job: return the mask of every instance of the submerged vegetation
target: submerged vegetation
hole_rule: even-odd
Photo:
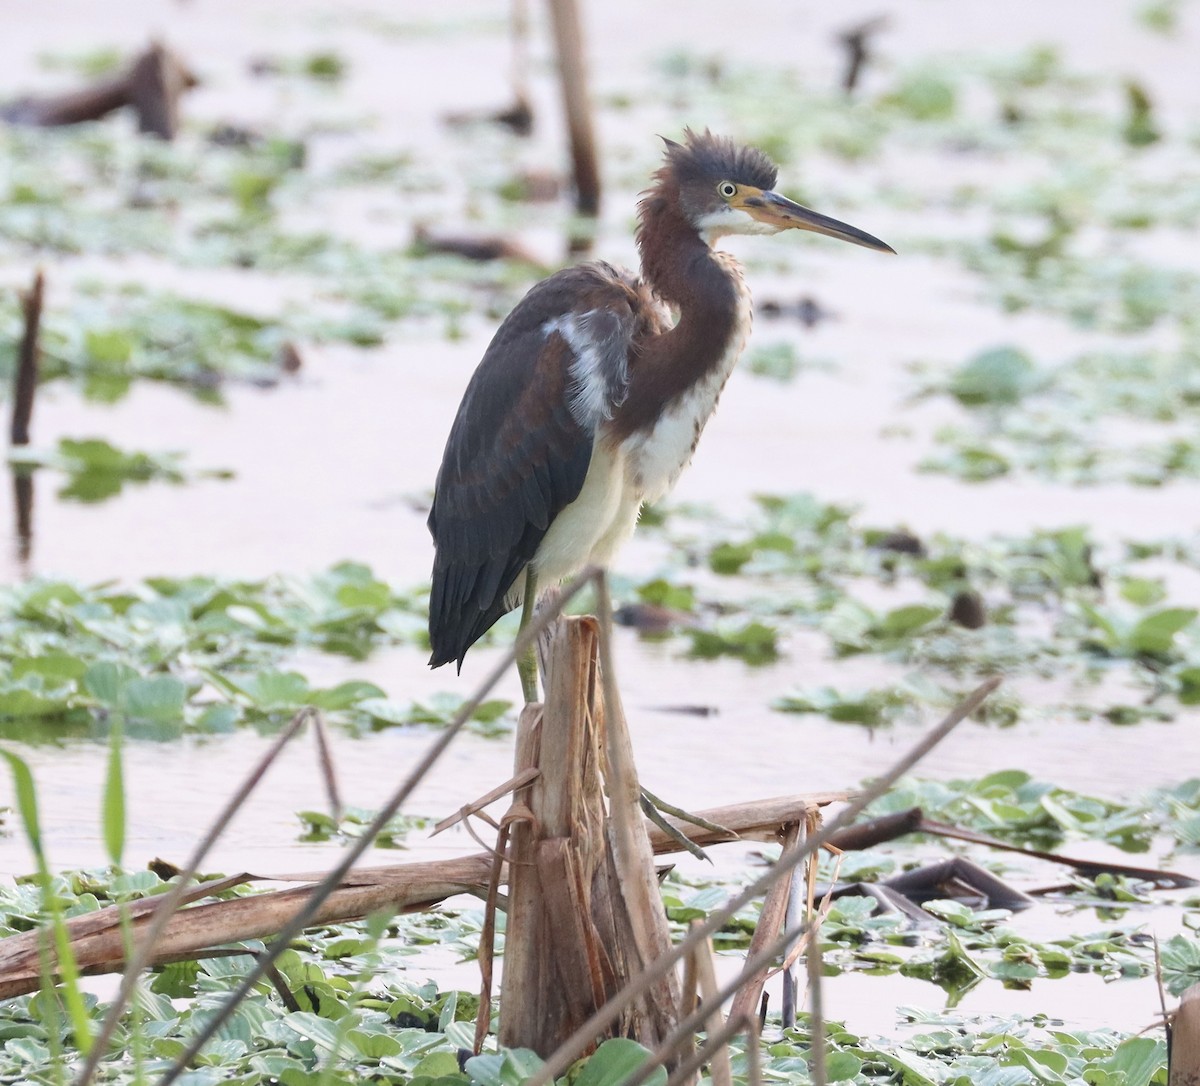
[[[881,67],[855,97],[789,69],[674,51],[603,105],[626,116],[610,166],[631,203],[656,154],[645,134],[663,121],[640,102],[669,103],[673,120],[730,131],[781,159],[798,198],[819,208],[874,209],[899,250],[954,276],[981,311],[1021,317],[968,349],[904,358],[887,440],[915,470],[971,483],[1182,488],[1200,477],[1200,275],[1170,253],[1200,222],[1199,138],[1132,76],[1078,74],[1054,47],[1039,45],[1009,56],[941,56]],[[436,155],[378,138],[340,95],[355,76],[355,56],[321,41],[319,48],[257,63],[310,112],[288,108],[263,126],[193,122],[173,144],[145,140],[116,122],[45,131],[0,126],[0,264],[18,280],[38,261],[52,268],[42,331],[42,385],[107,417],[152,382],[235,413],[246,391],[292,380],[312,344],[334,343],[378,366],[418,365],[421,344],[486,332],[542,270],[516,246],[480,262],[430,244],[421,224],[454,217],[511,230],[568,230],[565,206],[535,202],[517,142],[477,124],[452,131]],[[1114,727],[1183,724],[1200,702],[1200,547],[1192,537],[1065,523],[994,531],[922,533],[811,493],[775,493],[740,511],[677,504],[649,511],[640,530],[655,564],[619,593],[664,659],[756,670],[745,712],[771,712],[783,742],[802,745],[819,724],[906,733],[986,675],[1008,680],[969,728],[1053,729],[1086,724],[1097,747]],[[89,585],[55,573],[29,577],[0,591],[0,733],[16,787],[0,822],[6,848],[26,835],[41,870],[0,893],[0,935],[166,891],[169,880],[122,863],[121,744],[251,728],[274,734],[301,708],[319,708],[345,736],[446,723],[463,704],[463,692],[421,694],[348,675],[393,656],[418,669],[426,652],[425,585],[400,589],[360,560],[301,576],[147,576]],[[819,934],[830,985],[869,975],[893,1006],[926,985],[923,1007],[899,1006],[888,1037],[829,1027],[827,1082],[1163,1084],[1165,1044],[1135,1032],[1154,1015],[1155,938],[1165,988],[1174,996],[1200,980],[1200,897],[1122,876],[1048,874],[1030,859],[970,850],[971,857],[1025,889],[1047,890],[1027,913],[935,897],[919,925],[858,895],[835,899]],[[308,1085],[354,1079],[422,1086],[515,1086],[541,1062],[530,1052],[472,1051],[479,1000],[459,965],[477,957],[483,909],[457,898],[438,911],[316,928],[303,935],[205,1050],[185,1082]],[[1178,779],[1105,797],[1063,786],[1052,763],[948,781],[907,780],[874,808],[877,814],[919,805],[927,816],[1035,849],[1122,851],[1193,872],[1200,839],[1200,785],[1182,761]],[[101,1080],[140,1083],[165,1070],[251,967],[255,942],[234,955],[166,965],[145,979]],[[187,451],[143,450],[114,423],[9,454],[15,470],[53,472],[59,501],[118,504],[127,486],[237,477],[240,466],[193,465]],[[102,829],[109,867],[58,873],[44,852],[24,747],[86,742],[110,762]],[[106,1006],[70,980],[62,988],[0,1002],[0,1078],[64,1083]],[[807,297],[775,307],[781,334],[753,346],[744,370],[781,397],[810,379],[843,381],[848,363],[786,325],[794,307],[806,329],[838,317]],[[1097,1028],[1044,1013],[1037,998],[1086,978],[1145,986],[1144,1014]],[[966,848],[926,838],[848,854],[821,877],[867,883]],[[664,904],[677,930],[723,903],[745,872],[692,875],[682,868],[664,883]],[[810,1082],[810,1020],[786,1029],[772,1011],[758,1062],[764,1080]],[[361,834],[371,813],[296,810],[296,836],[331,855]],[[615,1086],[644,1053],[630,1042],[609,1042],[570,1077],[573,1086]],[[0,381],[8,385],[21,333],[22,307],[12,293],[0,295]],[[1161,1],[1130,12],[1130,33],[1175,35],[1182,4]],[[970,991],[1029,993],[1021,1015],[959,1008]],[[508,735],[513,706],[496,698],[475,711],[476,735]],[[750,908],[717,933],[717,949],[743,954],[758,917]],[[96,75],[121,59],[104,48],[44,63]],[[410,847],[434,811],[389,822],[383,847]],[[386,35],[492,33],[497,27],[377,23]],[[801,256],[762,269],[792,288]],[[745,1081],[752,1064],[740,1037],[733,1044],[734,1076]]]

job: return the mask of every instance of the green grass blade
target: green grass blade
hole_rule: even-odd
[[[102,816],[105,845],[111,862],[117,867],[121,867],[126,833],[126,813],[123,766],[123,730],[119,719],[114,718],[111,725],[109,753],[103,797]]]
[[[40,871],[45,865],[37,807],[35,784],[29,767],[22,759],[8,751],[0,750],[0,754],[9,764],[12,774],[18,810]]]
[[[9,751],[0,749],[0,756],[8,762],[13,778],[18,810],[37,865],[38,882],[43,895],[43,907],[50,916],[64,998],[70,1017],[77,1047],[84,1055],[90,1050],[93,1038],[91,1024],[79,985],[79,974],[44,849],[37,806],[36,789],[32,773],[25,761]]]

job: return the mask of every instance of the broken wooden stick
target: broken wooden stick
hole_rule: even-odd
[[[767,891],[746,956],[753,956],[784,929],[792,892],[792,879],[780,879]],[[770,967],[765,965],[737,993],[730,1012],[732,1018],[751,1015],[759,1001]],[[783,844],[786,852],[796,845],[802,823],[798,822],[788,827]],[[704,993],[706,998],[712,993]]]
[[[99,81],[88,87],[58,95],[23,98],[0,108],[0,118],[12,124],[35,127],[51,127],[69,125],[100,119],[122,107],[132,107],[137,117],[139,131],[169,140],[174,138],[179,126],[179,103],[183,93],[198,84],[198,79],[175,53],[162,43],[154,42],[120,74]]]
[[[148,962],[153,965],[186,957],[232,942],[272,937],[306,907],[314,888],[308,884],[276,892],[194,906],[176,913],[163,928]],[[415,912],[455,894],[474,891],[486,886],[492,857],[482,853],[460,859],[408,865],[406,873],[371,883],[345,885],[328,896],[307,922],[309,926],[358,920],[379,909]],[[94,974],[122,970],[126,956],[120,914],[123,906],[112,906],[69,922],[68,931],[81,974]],[[35,930],[0,940],[0,999],[36,991],[40,983],[39,932]],[[132,933],[135,943],[149,923],[158,897],[134,904],[147,906],[133,917]],[[256,880],[258,876],[245,874],[234,877],[234,884]],[[212,893],[211,884],[198,884],[197,892]]]
[[[1168,1086],[1200,1086],[1200,983],[1185,989],[1182,995],[1179,1006],[1170,1018],[1168,1029]]]

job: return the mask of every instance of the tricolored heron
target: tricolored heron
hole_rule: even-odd
[[[713,246],[724,235],[807,230],[878,250],[894,251],[882,241],[854,227],[809,210],[772,191],[778,170],[763,152],[711,134],[686,131],[684,144],[666,140],[665,160],[638,204],[641,279],[600,261],[561,270],[533,287],[500,326],[466,390],[448,439],[428,521],[435,548],[429,623],[433,667],[457,660],[505,613],[524,602],[522,625],[530,619],[538,586],[555,583],[590,564],[606,567],[633,530],[641,507],[666,495],[687,463],[749,336],[753,305],[738,261]],[[536,662],[531,651],[518,664],[526,701],[537,698]]]

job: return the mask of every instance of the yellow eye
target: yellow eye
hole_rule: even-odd
[[[725,199],[730,199],[737,194],[737,189],[736,185],[728,181],[722,181],[717,186],[718,192],[721,197]]]

